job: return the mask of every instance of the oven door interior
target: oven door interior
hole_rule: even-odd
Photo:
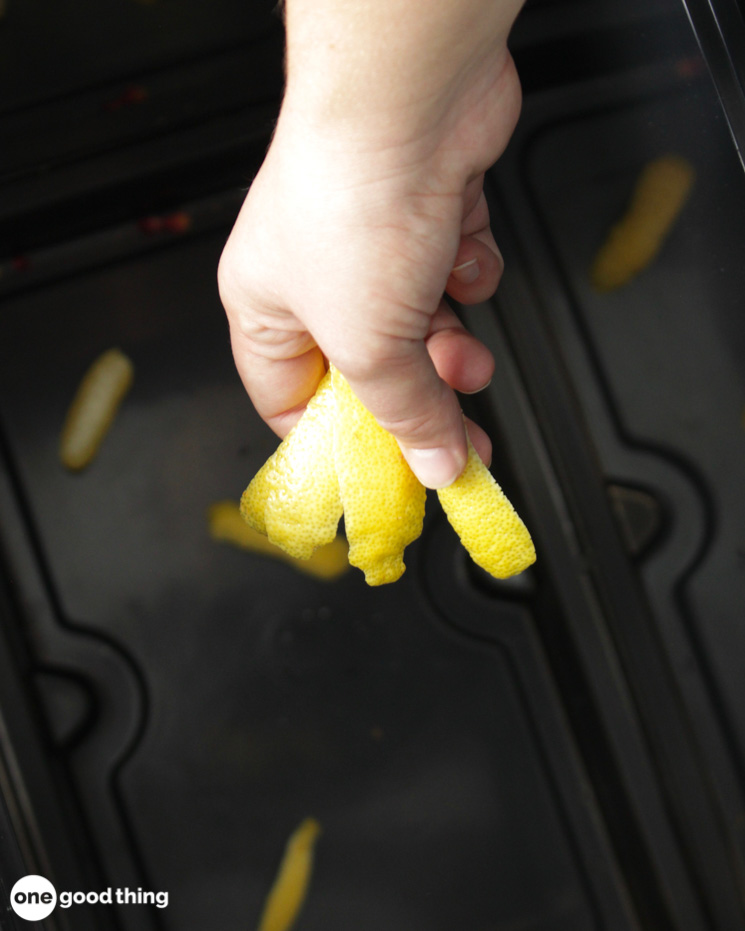
[[[494,300],[457,311],[496,356],[490,388],[462,403],[494,440],[493,472],[531,529],[539,557],[534,567],[510,582],[496,582],[470,562],[431,494],[422,537],[407,550],[407,572],[395,585],[369,589],[356,568],[327,581],[270,556],[238,549],[209,534],[210,507],[239,495],[278,442],[252,409],[234,369],[214,276],[222,246],[270,138],[282,87],[282,27],[272,4],[123,2],[104,19],[90,0],[68,7],[8,1],[0,27],[0,80],[7,89],[0,114],[0,355],[0,930],[27,928],[9,905],[10,889],[27,872],[50,878],[58,892],[124,890],[167,894],[167,906],[150,900],[57,907],[39,928],[162,931],[256,927],[290,834],[308,816],[320,822],[312,875],[298,930],[447,931],[454,929],[729,931],[745,928],[745,367],[745,180],[737,149],[737,117],[695,18],[676,0],[533,0],[520,15],[511,42],[524,90],[523,115],[507,151],[486,178],[491,217],[507,268]],[[691,190],[655,255],[624,285],[603,293],[589,273],[598,250],[627,208],[644,167],[671,154],[691,167]],[[113,346],[130,356],[135,379],[93,463],[77,475],[59,463],[59,433],[81,377],[96,357]]]

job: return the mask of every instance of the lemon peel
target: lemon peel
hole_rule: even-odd
[[[81,471],[93,461],[105,437],[112,425],[122,401],[130,389],[134,378],[134,368],[130,359],[117,348],[112,348],[100,355],[91,365],[82,379],[67,413],[61,434],[59,452],[62,464],[71,471]]]
[[[302,417],[251,482],[241,498],[241,514],[248,524],[294,557],[308,559],[316,547],[332,539],[343,511],[351,564],[363,570],[367,584],[375,586],[396,581],[405,570],[403,558],[405,547],[421,535],[427,493],[406,462],[394,437],[382,428],[356,397],[346,380],[332,365]],[[437,491],[444,511],[474,561],[499,579],[521,572],[535,561],[535,549],[526,527],[470,443],[466,468],[450,487]]]
[[[500,487],[474,449],[469,438],[467,465],[455,483],[437,492],[442,507],[465,548],[476,563],[496,578],[505,579],[521,572],[536,560],[534,545],[525,525]]]
[[[317,547],[330,543],[336,536],[337,526],[343,512],[336,470],[328,451],[332,450],[336,404],[332,389],[331,373],[326,373],[300,420],[248,486],[241,499],[241,513],[248,524],[295,558],[308,559]]]
[[[307,894],[312,871],[314,855],[314,846],[322,827],[314,818],[306,818],[295,830],[288,840],[276,879],[267,897],[262,915],[258,927],[258,931],[289,931],[295,923]]]
[[[416,478],[404,458],[394,437],[382,428],[357,398],[340,372],[331,367],[332,385],[337,404],[334,437],[334,456],[344,511],[345,530],[350,547],[349,562],[364,571],[367,583],[373,586],[396,581],[405,571],[403,556],[405,547],[421,535],[425,509],[426,490]]]
[[[594,260],[590,275],[591,284],[599,292],[609,292],[626,284],[654,260],[687,200],[694,182],[695,173],[691,164],[683,157],[671,154],[658,157],[647,163],[638,177],[626,212],[610,230]]]
[[[331,542],[316,549],[308,560],[301,560],[291,556],[282,549],[269,541],[266,536],[247,524],[240,512],[239,504],[231,499],[214,502],[208,509],[208,521],[209,533],[214,540],[228,543],[244,550],[284,561],[299,571],[323,580],[334,580],[349,570],[348,545],[343,536],[337,535]]]

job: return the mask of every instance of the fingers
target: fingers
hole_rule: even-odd
[[[465,467],[467,456],[465,428],[459,403],[453,391],[439,376],[423,342],[418,340],[391,340],[373,362],[367,354],[345,359],[339,367],[363,405],[373,414],[379,424],[395,436],[410,467],[422,484],[431,489],[445,487],[455,480]]]
[[[428,351],[438,374],[450,387],[459,392],[467,394],[475,393],[483,389],[490,381],[494,370],[494,359],[487,347],[466,330],[453,311],[443,301],[434,315],[426,341]]]
[[[427,342],[427,347],[438,374],[448,385],[458,392],[472,394],[484,389],[490,382],[494,369],[494,359],[489,349],[467,331],[450,308],[443,301],[434,316]],[[492,444],[484,430],[469,418],[465,418],[467,432],[476,451],[487,467],[491,464]]]
[[[461,304],[474,304],[485,300],[492,296],[497,287],[505,265],[490,229],[488,208],[483,190],[483,174],[468,184],[465,193],[460,245],[446,287],[447,293]]]
[[[236,367],[244,386],[260,416],[279,437],[283,438],[301,417],[307,403],[313,395],[325,372],[325,360],[320,350],[311,342],[310,347],[290,358],[272,358],[264,354],[235,327],[231,327],[231,340]]]
[[[340,367],[355,393],[380,424],[395,436],[409,465],[422,483],[429,488],[445,487],[457,477],[465,466],[467,454],[463,416],[453,389],[471,393],[482,389],[490,381],[494,367],[493,357],[486,347],[466,331],[451,309],[442,301],[433,317],[425,342],[387,340],[385,351],[371,366],[369,356],[360,354],[357,359],[345,359]],[[484,461],[490,461],[491,445],[484,431],[472,424],[472,442]]]
[[[472,237],[462,237],[454,265],[446,284],[446,290],[449,295],[461,304],[474,304],[489,299],[495,292],[502,274],[504,264],[500,253],[495,244],[491,246],[474,236]]]
[[[494,361],[490,351],[465,329],[454,313],[443,301],[434,315],[425,343],[426,350],[411,366],[404,360],[383,362],[371,373],[355,378],[355,365],[344,364],[345,373],[356,393],[381,424],[396,436],[409,463],[423,484],[433,488],[446,486],[462,471],[466,456],[462,413],[451,389],[464,393],[475,393],[487,385],[493,373]],[[272,357],[263,346],[234,326],[231,331],[234,356],[239,375],[258,413],[280,437],[284,437],[299,419],[325,372],[325,360],[320,350],[310,340],[310,347],[290,358]],[[478,453],[488,465],[492,445],[483,430],[469,420],[469,434]],[[425,375],[430,387],[422,391],[418,372]],[[393,374],[396,368],[403,374],[400,379]],[[301,340],[295,344],[301,350],[305,343]],[[363,373],[365,365],[361,363],[358,370]],[[274,343],[275,356],[279,347]]]
[[[492,444],[488,436],[482,428],[469,418],[465,418],[468,435],[474,448],[481,459],[488,468],[491,464],[492,452]]]

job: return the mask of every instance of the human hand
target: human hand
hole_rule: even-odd
[[[496,290],[503,262],[489,229],[488,211],[483,193],[483,172],[501,153],[514,127],[520,104],[519,82],[504,42],[498,42],[467,73],[445,83],[425,114],[420,93],[416,102],[374,99],[361,116],[353,105],[340,115],[320,111],[309,94],[290,80],[272,145],[252,186],[223,253],[219,271],[220,293],[229,319],[234,356],[240,376],[259,414],[282,437],[297,421],[323,375],[327,358],[343,373],[362,402],[396,439],[414,472],[427,487],[443,487],[456,478],[467,461],[463,418],[454,391],[475,392],[488,384],[494,364],[488,349],[466,332],[442,298],[445,292],[464,305],[485,300]],[[491,443],[476,424],[469,424],[469,434],[481,458],[490,461]]]

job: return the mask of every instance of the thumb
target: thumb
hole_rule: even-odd
[[[346,359],[340,364],[330,358],[347,380],[355,394],[382,427],[394,435],[411,469],[423,485],[433,489],[446,487],[458,477],[465,467],[467,459],[467,445],[463,416],[454,392],[438,375],[423,341],[394,341],[388,350],[371,361],[368,355]]]

